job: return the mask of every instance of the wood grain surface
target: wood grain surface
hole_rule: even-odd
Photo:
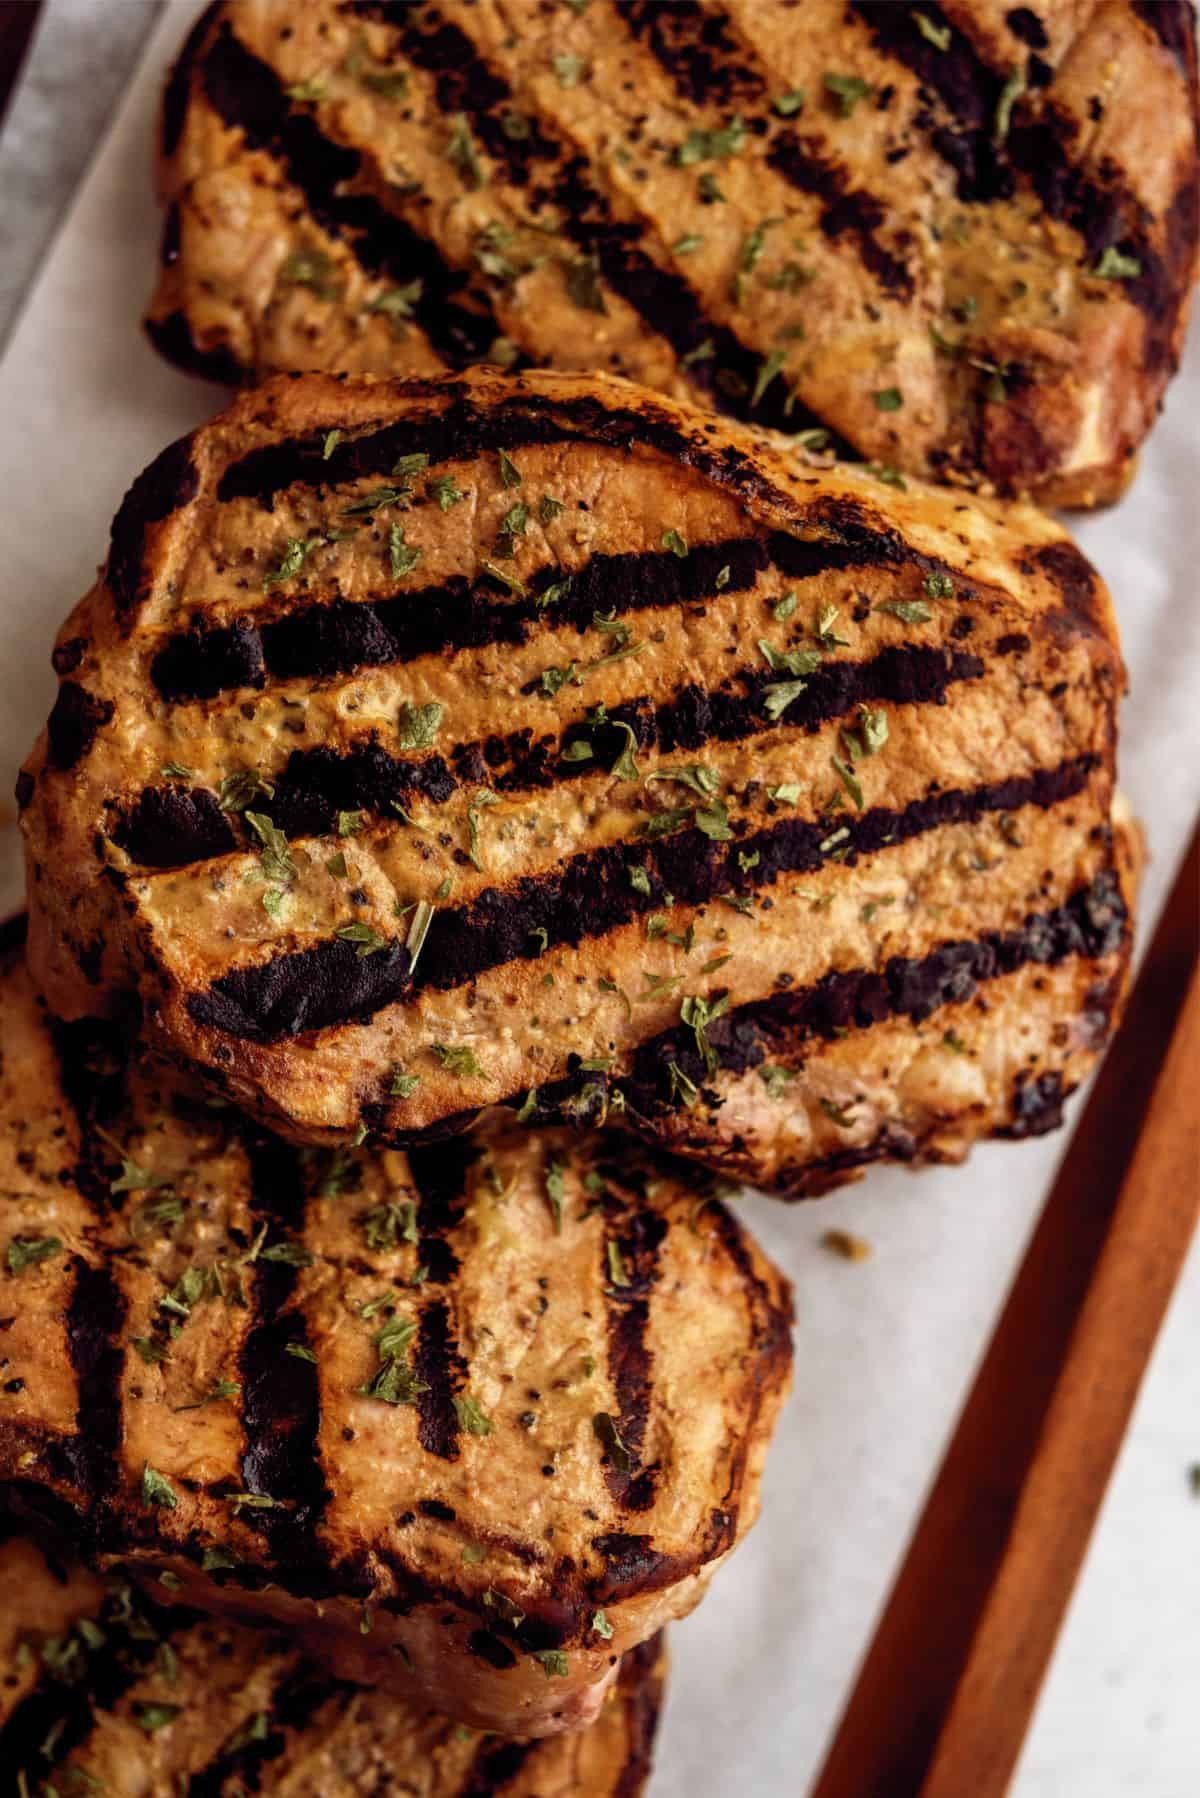
[[[1196,832],[1128,1006],[1126,1017],[1090,1094],[917,1527],[811,1798],[999,1798],[1006,1791],[1152,1347],[1200,1210],[1200,976],[1197,972],[1200,831]]]

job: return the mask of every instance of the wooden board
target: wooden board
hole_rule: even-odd
[[[1200,831],[1198,827],[1127,1008],[1125,1020],[1097,1077],[924,1509],[811,1798],[999,1798],[1006,1791],[1148,1360],[1200,1211],[1200,972],[1197,967]]]

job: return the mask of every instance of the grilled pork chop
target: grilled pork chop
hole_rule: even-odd
[[[787,1285],[700,1180],[689,1183],[621,1137],[523,1131],[456,1139],[413,1154],[299,1151],[168,1080],[111,1028],[49,1025],[15,949],[0,975],[0,1386],[0,1486],[98,1563],[164,1582],[179,1602],[282,1626],[346,1679],[383,1686],[477,1727],[535,1736],[591,1721],[623,1654],[692,1606],[757,1513],[760,1466],[790,1371]]]
[[[1119,658],[1106,590],[1060,529],[1037,513],[809,466],[771,440],[604,378],[479,372],[445,383],[348,385],[321,375],[273,382],[161,457],[133,486],[116,520],[107,571],[63,629],[54,656],[62,680],[48,728],[18,783],[28,848],[32,963],[55,1012],[73,1018],[140,999],[151,1041],[267,1122],[303,1140],[419,1143],[506,1103],[526,1122],[615,1117],[770,1189],[819,1191],[870,1159],[958,1156],[978,1134],[1046,1128],[1104,1040],[1127,960],[1129,890],[1122,838],[1110,830]]]
[[[1196,266],[1199,199],[1194,28],[1188,0],[1043,0],[1035,7],[971,0],[911,7],[896,0],[730,0],[726,5],[602,0],[571,8],[528,0],[449,0],[443,5],[244,0],[208,8],[169,81],[162,128],[160,191],[167,210],[162,274],[147,326],[172,360],[224,381],[290,368],[425,374],[482,360],[607,369],[756,422],[827,434],[835,444],[907,471],[1065,504],[1097,504],[1121,492],[1178,358]]]
[[[15,1534],[0,1542],[0,1766],[28,1798],[55,1792],[151,1798],[241,1798],[246,1791],[287,1794],[287,1798],[402,1798],[488,1798],[637,1798],[648,1773],[665,1668],[661,1636],[625,1656],[610,1696],[590,1729],[533,1742],[482,1736],[399,1698],[333,1679],[284,1641],[150,1600],[125,1581],[100,1579]]]

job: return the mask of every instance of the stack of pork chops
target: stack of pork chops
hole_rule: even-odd
[[[1113,786],[1122,667],[1109,594],[1065,532],[1027,499],[1112,497],[1178,352],[1196,255],[1195,63],[1185,6],[829,8],[619,5],[402,7],[243,1],[202,16],[171,79],[164,123],[165,269],[150,328],[160,348],[246,380],[249,389],[132,482],[98,579],[57,635],[58,698],[18,780],[29,902],[0,945],[0,1480],[6,1512],[0,1751],[23,1791],[636,1795],[648,1773],[666,1622],[689,1611],[756,1516],[764,1453],[789,1380],[791,1290],[724,1203],[744,1181],[788,1199],[822,1193],[878,1162],[957,1162],[977,1139],[1049,1130],[1108,1040],[1127,982],[1139,840]],[[1161,97],[1155,128],[1125,149],[1113,40]],[[905,211],[871,210],[885,168]]]

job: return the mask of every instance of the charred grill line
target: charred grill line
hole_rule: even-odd
[[[766,98],[767,84],[762,70],[748,62],[751,50],[732,36],[732,23],[726,15],[708,11],[693,0],[676,0],[667,8],[657,0],[626,0],[618,8],[621,19],[633,35],[646,46],[684,99],[697,106],[717,105],[727,107],[760,102]]]
[[[617,1431],[633,1463],[625,1469],[610,1444],[604,1450],[606,1481],[613,1500],[625,1510],[639,1512],[651,1509],[655,1500],[657,1466],[642,1464],[653,1379],[653,1359],[647,1340],[653,1288],[659,1274],[659,1251],[666,1233],[666,1219],[650,1210],[636,1209],[615,1218],[603,1245],[603,1274],[607,1320],[608,1372],[618,1402]],[[622,1286],[612,1281],[609,1244],[614,1244],[627,1284]]]
[[[455,1394],[465,1382],[467,1367],[458,1347],[447,1303],[439,1299],[422,1306],[417,1346],[413,1359],[414,1372],[425,1388],[418,1395],[418,1435],[422,1448],[444,1460],[457,1460],[459,1453],[459,1423],[454,1401]]]
[[[419,1195],[417,1204],[418,1262],[426,1268],[429,1284],[449,1284],[459,1266],[459,1258],[450,1239],[464,1217],[469,1173],[479,1151],[469,1139],[455,1138],[433,1148],[417,1149],[409,1158],[410,1169]]]
[[[497,584],[486,576],[475,588],[458,576],[441,585],[368,602],[338,600],[297,607],[262,624],[244,616],[230,626],[180,632],[167,639],[154,658],[150,675],[162,698],[172,701],[213,698],[227,688],[264,686],[267,679],[327,678],[434,654],[527,641],[534,630],[550,624],[588,630],[597,611],[619,615],[703,602],[722,592],[749,591],[771,559],[769,546],[751,537],[695,545],[685,559],[664,551],[595,555],[570,576],[554,564],[543,568],[529,581],[529,598],[507,603],[497,600]],[[830,543],[827,558],[813,572],[865,564],[866,553]],[[538,604],[539,597],[550,585],[569,580],[568,590],[549,612]],[[798,560],[782,538],[781,556]],[[729,575],[719,590],[716,578],[727,569]]]
[[[813,729],[868,702],[899,704],[939,703],[951,684],[982,677],[985,664],[976,656],[945,648],[896,646],[863,663],[831,662],[807,677],[807,689],[774,721],[764,708],[768,688],[780,677],[770,670],[744,669],[712,692],[691,683],[657,707],[649,696],[636,696],[609,708],[608,722],[575,722],[559,737],[524,730],[454,747],[453,769],[436,753],[416,761],[391,755],[375,740],[341,753],[325,746],[292,752],[281,774],[273,776],[272,820],[290,837],[327,835],[335,829],[338,811],[358,809],[393,821],[396,805],[407,806],[415,794],[440,805],[464,785],[487,785],[502,793],[522,794],[606,774],[628,741],[621,726],[632,728],[639,752],[701,751],[710,743],[737,743],[773,729]],[[239,846],[210,789],[146,788],[113,829],[113,838],[143,867],[176,867],[236,850]],[[594,753],[584,762],[563,760],[564,752],[581,741]]]
[[[423,284],[412,313],[436,350],[455,367],[481,358],[501,332],[485,298],[472,289],[469,306],[463,304],[469,277],[448,267],[435,244],[418,233],[409,222],[369,194],[344,191],[363,168],[360,153],[326,138],[311,115],[292,109],[276,71],[243,45],[226,19],[204,57],[201,77],[206,100],[229,127],[243,130],[248,145],[274,154],[302,195],[311,214],[330,235],[344,244],[368,273],[408,284],[418,276]]]
[[[1169,356],[1183,291],[1175,272],[1188,264],[1194,252],[1198,226],[1195,193],[1185,184],[1171,209],[1167,259],[1153,245],[1146,209],[1121,182],[1115,166],[1105,166],[1103,183],[1094,179],[1072,160],[1075,132],[1073,122],[1050,102],[1035,119],[1022,119],[1020,102],[1003,145],[996,145],[993,125],[1007,73],[993,69],[935,2],[923,11],[939,29],[950,28],[948,48],[938,50],[920,31],[912,9],[877,0],[852,0],[852,9],[866,24],[879,50],[913,71],[940,99],[955,122],[950,127],[934,124],[927,113],[916,120],[928,128],[931,145],[957,172],[960,200],[986,202],[1013,194],[1018,174],[1028,180],[1049,217],[1066,222],[1081,236],[1090,266],[1111,246],[1136,259],[1141,272],[1122,283],[1123,291],[1146,315],[1148,360],[1153,367]]]
[[[531,1742],[492,1740],[485,1740],[479,1746],[461,1793],[461,1798],[493,1798],[516,1778],[534,1752],[535,1744]]]
[[[1082,790],[1097,758],[1087,754],[1024,777],[931,795],[898,811],[878,806],[836,825],[827,820],[786,819],[727,843],[714,843],[699,829],[686,828],[662,839],[617,843],[578,854],[552,873],[518,879],[503,889],[487,889],[465,906],[442,909],[427,941],[413,982],[406,980],[407,958],[402,945],[355,962],[365,988],[374,962],[385,964],[374,992],[400,998],[415,988],[447,991],[504,963],[532,956],[531,935],[545,928],[548,947],[597,939],[663,904],[663,892],[696,907],[723,893],[754,893],[787,873],[817,872],[832,851],[849,862],[933,829],[1032,804],[1045,810]],[[186,1000],[191,1017],[247,1041],[272,1041],[316,1025],[306,1004],[309,982],[320,981],[333,1007],[341,995],[336,975],[352,945],[337,941],[232,970]],[[650,896],[634,891],[627,876],[631,860],[648,869]],[[363,1013],[344,1006],[321,1020],[329,1025]],[[406,973],[393,980],[387,970],[403,958]],[[758,857],[750,871],[738,858]]]
[[[429,6],[421,11],[431,30],[413,23],[415,8],[389,0],[361,0],[354,10],[396,25],[404,55],[435,76],[440,108],[447,114],[465,112],[474,133],[517,186],[528,186],[536,161],[557,164],[557,181],[549,194],[565,231],[584,254],[594,256],[606,283],[682,358],[710,339],[714,354],[690,367],[691,379],[713,390],[715,403],[733,415],[787,431],[826,427],[822,419],[772,384],[754,407],[750,403],[761,361],[729,328],[708,318],[689,282],[638,247],[645,225],[615,218],[608,199],[591,181],[586,160],[565,144],[547,135],[544,121],[531,121],[529,137],[513,140],[502,129],[501,120],[513,97],[509,84],[490,67],[470,38]]]
[[[315,1530],[329,1497],[319,1449],[320,1389],[317,1366],[287,1351],[289,1342],[308,1347],[305,1317],[297,1301],[299,1267],[264,1255],[271,1247],[302,1243],[305,1206],[303,1165],[297,1148],[248,1125],[243,1139],[250,1169],[252,1215],[259,1229],[267,1225],[267,1238],[252,1265],[249,1298],[252,1318],[241,1348],[244,1489],[276,1500],[274,1508],[244,1511],[242,1519],[266,1536],[273,1559],[310,1571],[319,1587],[329,1565]]]
[[[322,433],[280,441],[251,450],[224,469],[217,486],[217,500],[250,499],[270,511],[275,494],[296,483],[328,488],[390,473],[401,456],[421,452],[434,464],[472,461],[485,452],[574,443],[635,454],[651,452],[694,471],[743,499],[767,502],[802,526],[806,518],[797,503],[766,478],[746,453],[735,447],[712,449],[702,436],[680,428],[649,399],[639,407],[619,406],[587,397],[552,402],[521,394],[486,407],[458,397],[440,409],[346,439],[325,458]],[[880,559],[890,559],[899,539],[879,532]],[[411,393],[456,391],[415,381],[405,384]],[[823,519],[835,537],[832,520]]]
[[[796,189],[821,200],[820,229],[832,242],[844,237],[852,238],[864,267],[870,271],[885,291],[904,300],[911,300],[914,290],[913,278],[905,262],[886,247],[879,234],[888,217],[888,208],[877,195],[853,185],[850,175],[837,162],[822,154],[818,140],[787,129],[775,135],[767,152],[766,163]],[[908,241],[909,234],[902,230],[897,241]]]

